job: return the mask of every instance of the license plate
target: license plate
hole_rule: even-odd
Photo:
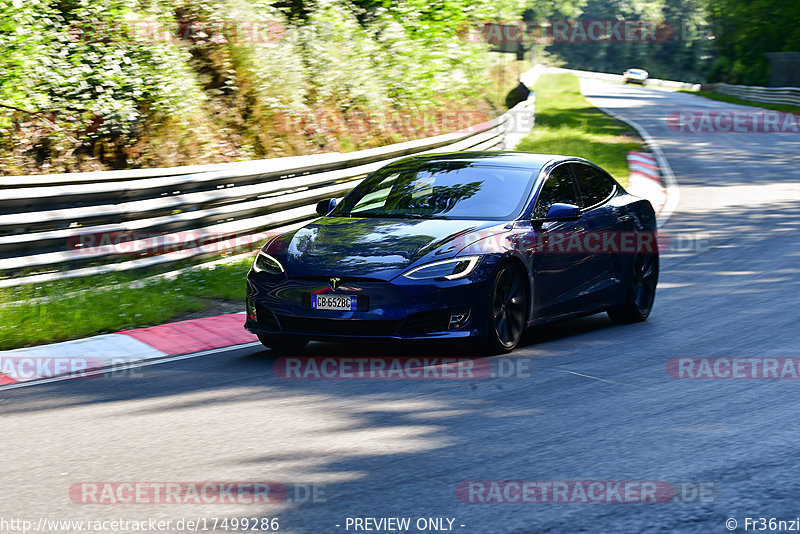
[[[357,311],[357,296],[353,295],[337,295],[311,294],[311,308],[321,310],[350,311]]]

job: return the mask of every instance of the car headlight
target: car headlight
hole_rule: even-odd
[[[278,260],[262,251],[259,251],[254,260],[252,269],[256,272],[267,272],[273,274],[280,274],[285,272],[284,268]]]
[[[467,256],[430,263],[410,270],[403,274],[404,277],[414,280],[441,278],[449,280],[454,280],[468,276],[474,269],[480,259],[480,256]]]

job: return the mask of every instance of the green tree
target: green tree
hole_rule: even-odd
[[[577,21],[608,20],[648,21],[659,24],[655,41],[624,42],[616,41],[565,42],[553,43],[546,50],[562,60],[569,67],[595,71],[620,73],[629,67],[643,67],[654,77],[698,82],[703,80],[713,51],[708,35],[703,6],[696,0],[663,0],[656,2],[630,2],[623,0],[590,0],[584,7]]]
[[[709,80],[751,85],[764,85],[768,82],[769,62],[764,54],[769,52],[790,51],[800,51],[800,3],[777,0],[705,0],[714,35],[719,57],[710,70]]]

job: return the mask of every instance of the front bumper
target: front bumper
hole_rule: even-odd
[[[325,278],[274,280],[275,276],[251,272],[247,280],[247,297],[248,311],[245,328],[254,334],[302,336],[317,340],[378,339],[441,339],[483,336],[488,320],[486,311],[490,299],[491,289],[486,270],[479,267],[469,278],[450,281],[414,281],[399,277],[391,281],[343,278],[340,287],[332,291]],[[309,295],[315,293],[358,295],[358,311],[311,310]]]

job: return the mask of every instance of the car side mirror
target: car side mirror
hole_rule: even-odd
[[[336,207],[337,203],[337,199],[326,199],[321,201],[316,204],[316,213],[321,216],[325,216]]]
[[[564,203],[554,203],[549,208],[545,217],[533,220],[537,223],[571,221],[578,220],[581,216],[581,208],[575,205]]]

